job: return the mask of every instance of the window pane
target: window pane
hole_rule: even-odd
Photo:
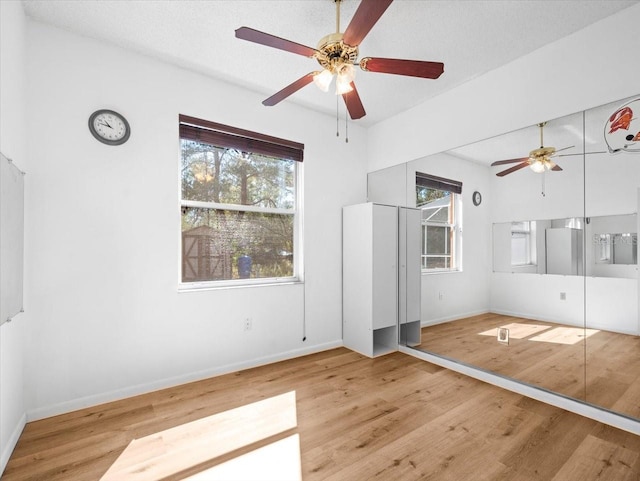
[[[231,149],[220,148],[201,142],[181,139],[182,163],[181,167],[182,199],[187,200],[234,204],[259,206],[261,207],[294,209],[295,195],[295,162]]]
[[[182,221],[182,281],[187,282],[256,278],[293,277],[293,215],[272,214],[196,208],[183,208]]]
[[[447,257],[427,257],[426,260],[426,269],[445,269],[450,267],[449,258]]]
[[[456,230],[461,228],[458,207],[456,194],[450,191],[437,189],[433,185],[427,186],[416,181],[416,205],[421,208],[423,228],[422,233],[422,269],[435,269],[452,270],[461,261],[453,258],[454,251],[460,252],[458,243],[461,242]]]
[[[511,265],[526,265],[530,263],[529,256],[529,240],[527,234],[519,234],[513,233],[511,239]]]
[[[431,215],[429,219],[430,222],[436,222],[449,223],[449,207],[448,205],[445,207],[441,207],[432,211],[431,210]],[[430,210],[426,210],[427,214]]]
[[[450,254],[451,250],[450,243],[451,239],[449,234],[450,230],[448,227],[430,226],[426,226],[427,234],[427,254],[432,255],[437,255]]]

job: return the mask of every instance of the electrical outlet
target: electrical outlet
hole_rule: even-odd
[[[566,292],[560,292],[560,300],[566,300]]]
[[[251,330],[252,328],[252,319],[250,318],[245,318],[244,323],[244,330],[247,331]]]
[[[439,292],[438,297],[439,300],[443,300],[444,296],[445,295],[441,292]]]

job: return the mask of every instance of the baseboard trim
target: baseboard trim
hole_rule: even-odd
[[[428,353],[404,346],[399,346],[399,351],[404,353],[485,382],[574,413],[640,436],[640,421],[633,418],[612,412],[578,400],[560,395],[535,386],[513,380],[513,379],[482,370],[449,358]]]
[[[563,320],[551,319],[547,317],[535,316],[530,315],[532,314],[519,312],[499,309],[492,309],[486,312],[507,316],[540,321],[543,322],[548,322],[570,326],[577,327],[583,327],[583,324],[576,322],[572,322],[567,320]]]
[[[149,383],[141,384],[117,390],[75,399],[49,406],[42,407],[28,411],[26,417],[29,422],[102,404],[183,384],[256,367],[333,349],[344,346],[342,339],[334,341],[254,359],[241,362],[198,371],[179,376],[157,380]]]
[[[0,461],[0,479],[7,465],[11,455],[15,448],[23,430],[27,422],[27,415],[25,412],[21,417],[8,440],[6,445],[2,449]]]
[[[490,310],[479,310],[466,313],[457,314],[453,316],[443,317],[435,319],[426,320],[421,322],[421,327],[426,327],[467,318],[470,317],[490,313]]]

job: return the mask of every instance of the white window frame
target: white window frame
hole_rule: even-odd
[[[303,203],[302,185],[303,177],[303,162],[293,161],[295,182],[294,195],[294,203],[292,209],[282,208],[272,208],[249,205],[196,201],[182,199],[181,160],[178,164],[178,181],[180,212],[186,207],[220,210],[227,210],[239,212],[255,212],[293,216],[293,276],[279,277],[234,279],[183,282],[182,263],[182,229],[178,229],[179,242],[178,265],[178,291],[206,290],[224,288],[261,286],[279,284],[303,283],[303,243],[302,239],[303,225],[302,207]],[[178,138],[178,148],[180,155],[182,150],[181,143],[182,138]],[[177,223],[181,225],[181,214]],[[226,148],[223,146],[216,146],[220,148]]]
[[[516,267],[534,266],[537,265],[536,238],[536,225],[535,221],[523,221],[519,222],[512,222],[511,227],[511,266]],[[524,242],[524,260],[521,262],[514,262],[514,239],[522,239]]]
[[[427,219],[423,219],[422,224],[422,239],[423,243],[421,247],[421,269],[423,274],[439,273],[458,272],[462,272],[462,204],[461,195],[447,190],[450,196],[449,211],[449,222],[434,222]],[[447,227],[451,240],[450,244],[452,249],[450,253],[435,255],[430,255],[426,253],[427,245],[427,231],[428,227]],[[444,257],[449,259],[449,267],[443,268],[426,268],[426,259],[430,258],[442,258]],[[422,209],[423,211],[428,209]]]

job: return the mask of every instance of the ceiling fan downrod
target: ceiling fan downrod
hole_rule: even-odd
[[[537,125],[540,127],[540,147],[541,149],[544,148],[543,135],[543,131],[544,127],[546,124],[546,122],[542,122]]]

